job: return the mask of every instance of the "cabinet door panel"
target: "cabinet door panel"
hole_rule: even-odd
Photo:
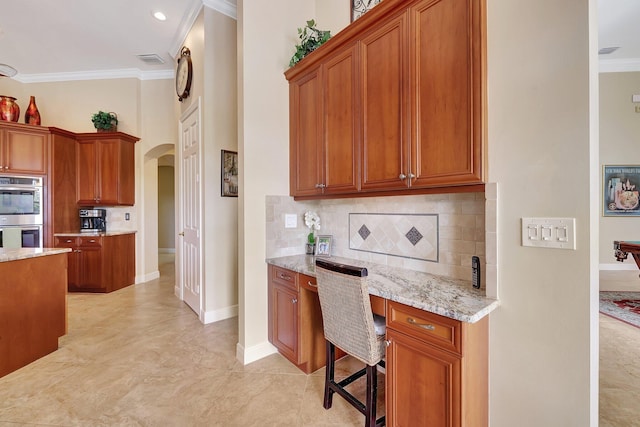
[[[409,426],[449,427],[460,426],[461,358],[391,329],[387,329],[387,339],[391,342],[386,354],[387,360],[387,424],[400,427]]]
[[[91,142],[79,142],[77,149],[77,192],[78,204],[83,205],[91,205],[96,204],[97,190],[96,186],[97,162],[97,153],[95,143]]]
[[[120,140],[102,140],[97,143],[98,169],[98,193],[100,200],[100,204],[104,204],[118,205],[119,184],[120,186],[119,178]],[[129,171],[133,175],[133,170]]]
[[[408,111],[408,100],[406,72],[407,68],[407,35],[406,14],[403,14],[361,40],[361,64],[362,92],[361,97],[363,124],[362,145],[362,190],[407,188],[407,180],[400,180],[400,174],[409,174],[408,151],[409,123],[407,119]]]
[[[317,195],[322,191],[316,186],[322,183],[322,179],[320,166],[322,162],[322,97],[320,72],[319,68],[290,83],[290,191],[293,196]]]
[[[105,287],[105,285],[102,280],[102,252],[100,247],[82,247],[80,250],[80,255],[79,259],[80,265],[80,277],[78,286],[82,288],[98,289]]]
[[[278,285],[272,287],[273,327],[273,343],[281,352],[286,357],[293,362],[297,364],[298,354],[298,318],[297,293],[291,291],[285,287]]]
[[[480,87],[475,75],[480,72],[474,50],[477,46],[472,44],[474,27],[473,23],[474,13],[469,0],[444,0],[437,2],[425,0],[412,9],[412,25],[414,61],[411,68],[412,74],[411,80],[415,86],[411,92],[415,97],[412,103],[415,109],[412,115],[417,121],[414,125],[412,157],[415,161],[412,169],[417,179],[411,184],[417,187],[424,186],[481,182],[481,151],[480,94]]]
[[[5,155],[4,162],[5,172],[18,173],[23,173],[46,174],[46,159],[48,134],[44,133],[12,130],[8,129],[5,136]]]
[[[359,190],[359,139],[357,93],[357,68],[356,45],[352,45],[349,49],[328,60],[324,67],[323,73],[325,81],[323,86],[325,90],[324,95],[325,122],[324,143],[324,174],[325,194],[335,193],[354,192]]]

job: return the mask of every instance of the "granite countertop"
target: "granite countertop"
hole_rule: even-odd
[[[0,248],[0,262],[4,262],[20,260],[30,258],[52,255],[70,252],[71,248],[12,248],[10,249]]]
[[[132,230],[127,230],[125,231],[119,231],[97,232],[81,232],[59,233],[54,233],[54,237],[71,237],[94,236],[111,236],[136,233],[138,231]]]
[[[486,297],[484,290],[473,288],[470,281],[459,280],[437,275],[358,260],[330,256],[329,261],[368,268],[368,279],[369,293],[390,300],[398,302],[430,312],[464,322],[474,323],[481,319],[499,306],[498,300]],[[294,255],[267,259],[267,263],[311,276],[315,277],[315,256]]]

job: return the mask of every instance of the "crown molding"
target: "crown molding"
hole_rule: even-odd
[[[237,0],[203,0],[203,4],[207,7],[215,10],[237,21]]]
[[[35,74],[18,74],[13,78],[22,83],[31,83],[54,82],[70,81],[91,80],[112,79],[135,78],[141,80],[173,79],[174,71],[170,70],[142,71],[138,69],[117,69],[115,70],[108,70],[77,72],[49,73]]]
[[[203,6],[202,0],[191,0],[191,5],[186,11],[181,21],[168,52],[171,57],[175,59],[180,51],[189,32],[193,26]]]
[[[640,58],[633,58],[631,59],[603,59],[599,60],[599,72],[602,73],[625,72],[636,72],[640,71]]]

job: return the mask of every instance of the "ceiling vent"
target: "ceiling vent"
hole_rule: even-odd
[[[616,51],[620,47],[605,47],[607,48],[602,48],[598,50],[599,55],[605,55],[610,54]]]
[[[164,64],[165,62],[159,55],[155,54],[143,54],[141,55],[137,55],[137,58],[146,63],[152,65],[157,65]]]

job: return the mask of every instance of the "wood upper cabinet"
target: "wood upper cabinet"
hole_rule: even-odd
[[[47,157],[49,136],[49,132],[48,128],[7,122],[0,124],[0,173],[45,175],[47,172]]]
[[[411,154],[413,179],[410,186],[419,187],[482,183],[482,145],[484,125],[482,119],[482,75],[483,35],[481,2],[474,0],[422,0],[411,8],[411,60],[410,75],[412,102],[412,145]]]
[[[488,426],[488,321],[486,317],[473,324],[464,323],[388,300],[387,307],[387,340],[389,344],[386,354],[386,419],[388,425],[399,426],[461,427]]]
[[[135,143],[139,139],[126,134],[118,132],[112,133],[78,134],[77,167],[77,203],[81,206],[111,206],[126,205],[130,206],[135,204]]]
[[[403,12],[360,40],[361,47],[362,105],[363,133],[362,138],[362,190],[375,190],[406,189],[409,183],[407,178],[410,173],[409,156],[409,108],[408,79],[404,77],[408,70],[407,13]]]
[[[485,64],[484,0],[414,0],[405,2],[384,2],[350,25],[285,73],[290,83],[291,193],[295,198],[316,198],[340,194],[359,195],[427,193],[437,191],[483,191]]]
[[[320,194],[330,194],[351,193],[359,190],[359,158],[357,101],[356,45],[352,43],[349,47],[336,52],[321,66],[301,75],[290,82],[290,135],[291,139],[290,160],[290,183],[291,193],[298,196],[312,196]]]

